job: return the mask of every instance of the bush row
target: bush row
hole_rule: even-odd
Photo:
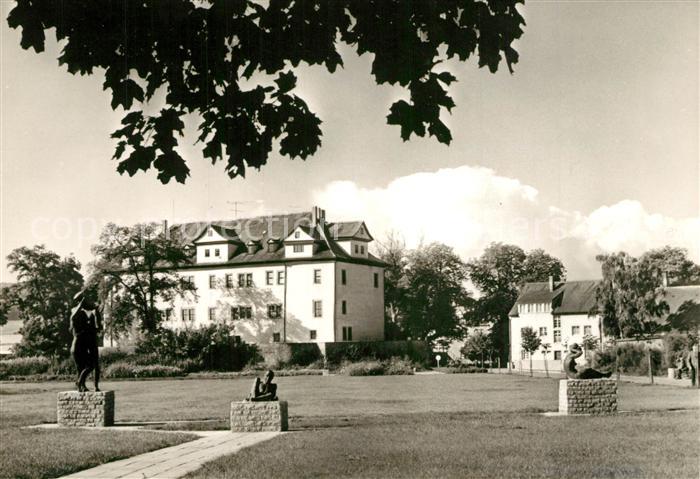
[[[349,376],[368,376],[391,375],[414,375],[414,367],[413,363],[407,360],[398,358],[392,358],[388,360],[366,360],[354,362],[347,362],[342,365],[340,369],[341,374]]]
[[[329,365],[336,366],[341,364],[345,361],[356,362],[367,360],[381,361],[385,361],[395,358],[403,358],[411,362],[421,365],[429,365],[431,361],[431,352],[427,343],[422,341],[387,341],[371,342],[366,342],[327,343],[325,346],[325,354],[326,360]]]
[[[616,359],[619,371],[623,374],[644,376],[649,373],[646,345],[637,343],[624,343],[598,351],[594,355],[592,363],[594,368],[606,371],[615,370]],[[663,353],[660,349],[651,348],[651,356],[652,370],[654,375],[665,375],[666,366]]]
[[[485,368],[477,367],[468,365],[460,364],[461,365],[452,366],[445,368],[443,371],[448,374],[463,374],[482,373],[486,373],[489,371]]]

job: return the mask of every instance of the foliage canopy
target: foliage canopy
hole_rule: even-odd
[[[496,72],[503,58],[511,72],[519,56],[511,45],[523,34],[524,19],[515,7],[522,0],[453,0],[431,1],[380,0],[272,0],[268,1],[238,0],[116,0],[96,2],[57,2],[50,0],[19,0],[7,18],[10,28],[22,28],[21,47],[44,51],[46,30],[53,30],[63,49],[58,59],[73,74],[89,75],[104,72],[104,88],[112,93],[111,107],[124,109],[123,126],[111,135],[118,141],[114,154],[120,174],[157,169],[160,182],[186,182],[190,169],[177,150],[177,136],[183,136],[185,114],[197,117],[203,156],[214,163],[223,161],[229,177],[244,176],[247,167],[261,168],[278,142],[279,155],[303,159],[315,153],[321,144],[321,120],[295,92],[298,81],[293,69],[301,64],[320,65],[332,73],[343,66],[342,45],[373,56],[371,73],[377,84],[398,85],[407,91],[408,99],[399,99],[390,106],[387,123],[399,126],[402,139],[428,134],[449,145],[452,133],[439,116],[456,105],[446,90],[456,77],[436,67],[452,57],[464,62],[476,53],[479,66]],[[156,115],[146,115],[147,107],[164,96],[165,106]]]

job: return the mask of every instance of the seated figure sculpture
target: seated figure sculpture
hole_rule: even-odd
[[[276,384],[272,383],[272,379],[274,378],[274,373],[272,370],[268,370],[264,377],[264,381],[257,377],[255,379],[253,387],[250,394],[246,400],[255,402],[268,401],[277,401],[278,399],[276,394],[277,388]]]
[[[576,365],[576,359],[582,355],[583,351],[577,343],[573,343],[570,347],[567,355],[564,360],[564,369],[568,379],[590,379],[609,378],[612,374],[612,372],[604,373],[591,368],[585,368],[580,371],[577,370]]]

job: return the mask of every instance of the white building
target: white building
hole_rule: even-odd
[[[367,251],[373,239],[363,221],[326,223],[324,210],[314,207],[313,212],[246,219],[227,222],[195,223],[176,226],[180,234],[191,239],[194,263],[178,269],[178,274],[194,282],[197,293],[159,305],[166,319],[165,325],[175,328],[194,327],[215,322],[224,322],[234,325],[236,336],[248,343],[368,341],[384,339],[384,263]]]
[[[597,312],[596,301],[596,291],[597,281],[571,281],[563,283],[555,283],[551,278],[549,282],[526,283],[521,290],[518,298],[510,313],[510,336],[511,358],[516,368],[529,369],[529,354],[522,348],[521,339],[522,330],[527,327],[532,328],[540,337],[542,344],[550,344],[547,356],[549,370],[560,370],[568,345],[575,343],[581,344],[585,335],[594,336],[602,345],[602,316]],[[541,348],[532,355],[533,369],[544,369],[544,356]]]

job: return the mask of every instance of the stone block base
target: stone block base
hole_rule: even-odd
[[[286,401],[271,401],[263,402],[235,401],[231,403],[230,414],[230,426],[232,432],[258,432],[287,431],[288,427],[288,406]]]
[[[114,423],[114,408],[115,398],[114,391],[86,392],[70,391],[58,392],[57,403],[57,421],[59,426],[74,427],[81,427],[88,426],[97,427],[112,426]]]
[[[559,413],[571,415],[582,414],[613,414],[617,412],[617,384],[615,380],[607,379],[566,379],[559,382]]]

